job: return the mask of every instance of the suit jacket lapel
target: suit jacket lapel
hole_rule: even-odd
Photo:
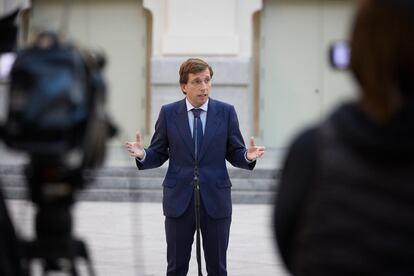
[[[209,104],[208,108],[207,115],[205,130],[203,141],[200,152],[199,161],[203,157],[212,141],[214,140],[215,134],[218,128],[222,121],[222,113],[221,115],[222,110],[217,107],[216,103],[213,99],[209,98]]]
[[[184,142],[187,146],[188,149],[191,153],[194,159],[195,157],[195,152],[194,143],[191,135],[191,131],[189,126],[188,115],[186,106],[185,99],[181,101],[180,101],[175,111],[176,112],[175,123]]]

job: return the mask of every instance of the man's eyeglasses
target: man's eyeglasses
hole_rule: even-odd
[[[192,80],[190,83],[195,86],[199,87],[200,86],[204,83],[204,84],[209,85],[211,84],[211,78],[206,78],[203,80],[199,78],[195,78],[197,79]]]

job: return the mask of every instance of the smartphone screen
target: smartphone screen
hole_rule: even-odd
[[[339,41],[341,42],[336,42],[331,45],[330,54],[330,61],[331,65],[334,69],[341,70],[346,70],[349,68],[350,64],[351,51],[350,47],[348,43],[344,41]]]

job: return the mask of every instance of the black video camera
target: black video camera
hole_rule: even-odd
[[[7,66],[12,65],[7,71],[8,98],[5,123],[0,128],[1,137],[8,147],[25,152],[29,155],[30,161],[25,170],[31,200],[37,205],[36,224],[36,239],[32,241],[20,241],[22,250],[19,262],[23,264],[24,275],[30,275],[30,262],[34,259],[40,259],[44,261],[43,271],[63,271],[64,267],[60,266],[60,259],[67,259],[71,265],[69,271],[72,275],[76,275],[75,259],[79,257],[84,258],[89,264],[90,274],[93,274],[86,247],[82,241],[72,237],[72,220],[70,208],[74,201],[74,193],[85,185],[84,171],[100,166],[104,160],[106,140],[116,134],[116,129],[110,121],[105,109],[106,88],[102,73],[105,63],[104,56],[90,51],[82,51],[70,43],[62,41],[56,33],[45,32],[38,35],[31,46],[16,52],[13,64],[8,58]],[[14,23],[17,12],[0,21],[0,54],[12,52],[16,50],[17,29]],[[4,35],[1,30],[7,30],[8,35]]]
[[[63,160],[74,152],[81,154],[75,163],[68,163],[67,167],[78,168],[91,168],[101,164],[103,159],[105,148],[104,143],[108,133],[108,124],[105,112],[105,85],[101,74],[104,64],[103,56],[79,51],[76,47],[61,42],[56,34],[50,33],[42,33],[37,37],[33,46],[18,52],[10,74],[8,114],[3,132],[5,144],[12,148],[25,151],[30,155],[49,157],[61,157]]]

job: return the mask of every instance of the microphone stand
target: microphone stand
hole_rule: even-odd
[[[200,237],[200,193],[199,184],[198,171],[197,160],[196,163],[194,173],[194,190],[195,208],[196,228],[196,254],[198,266],[198,276],[202,276],[201,258]]]
[[[200,239],[200,193],[199,180],[198,157],[198,133],[196,129],[196,128],[193,130],[195,134],[194,136],[195,140],[195,162],[194,173],[193,184],[194,196],[195,208],[196,230],[196,255],[198,266],[198,276],[202,276],[201,256]],[[194,118],[196,121],[197,119],[201,122],[200,118]]]

